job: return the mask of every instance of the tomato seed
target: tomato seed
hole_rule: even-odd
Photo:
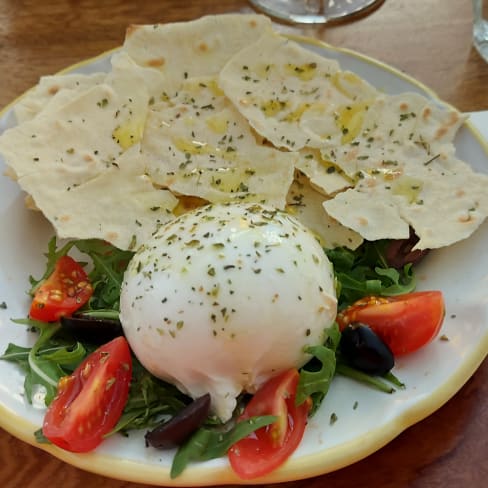
[[[92,367],[90,363],[87,363],[83,369],[82,374],[82,376],[86,379],[90,375]]]
[[[116,379],[114,378],[109,378],[106,383],[105,390],[107,391],[113,386],[116,381]]]
[[[101,364],[105,363],[108,359],[110,355],[110,353],[105,351],[100,351],[100,362]]]

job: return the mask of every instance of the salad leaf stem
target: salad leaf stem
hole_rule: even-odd
[[[45,382],[56,388],[58,383],[59,378],[55,378],[51,377],[48,373],[45,373],[41,366],[41,363],[38,361],[37,354],[42,345],[51,339],[54,334],[60,329],[61,325],[59,324],[55,324],[47,329],[47,327],[40,329],[40,335],[38,339],[34,345],[31,349],[28,356],[28,363],[33,373],[35,374]]]
[[[380,391],[390,394],[396,392],[395,388],[394,388],[383,381],[378,377],[372,376],[362,372],[342,363],[338,362],[336,366],[336,373],[355,380],[377,389]]]
[[[400,380],[390,371],[384,376],[385,380],[386,380],[391,383],[397,387],[401,389],[405,389],[405,384]]]
[[[82,312],[84,316],[103,319],[108,319],[119,320],[120,313],[118,310],[108,309],[100,309],[96,310],[85,310]]]

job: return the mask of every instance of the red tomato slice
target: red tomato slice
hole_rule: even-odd
[[[445,313],[445,306],[441,291],[422,291],[390,297],[367,297],[358,301],[338,314],[336,320],[341,330],[351,323],[359,322],[369,326],[390,348],[392,353],[396,356],[413,352],[431,341],[438,333],[441,327]]]
[[[295,405],[296,391],[300,375],[296,369],[290,369],[267,381],[257,392],[249,402],[239,420],[244,420],[257,415],[274,415],[278,417],[277,421],[270,425],[257,430],[252,434],[233,445],[228,453],[230,464],[238,476],[243,479],[250,479],[265,475],[283,464],[295,450],[302,439],[311,405],[310,398],[299,406]]]
[[[37,290],[32,302],[29,314],[31,318],[45,322],[50,322],[58,320],[62,316],[69,315],[84,305],[89,299],[93,292],[92,286],[88,280],[88,277],[82,266],[69,256],[63,256],[57,262],[53,272]]]
[[[44,420],[42,431],[46,438],[59,447],[72,452],[87,452],[98,446],[102,441],[104,435],[111,431],[119,419],[127,401],[132,371],[132,366],[130,350],[126,339],[121,336],[102,346],[86,358],[70,376],[63,377],[59,382],[57,395],[48,408]]]

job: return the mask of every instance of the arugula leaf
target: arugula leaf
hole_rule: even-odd
[[[186,443],[179,448],[173,460],[170,475],[172,479],[180,475],[190,462],[201,462],[216,458],[223,457],[232,445],[244,438],[256,430],[271,424],[278,419],[274,416],[258,416],[236,423],[231,429],[224,431],[218,428],[214,428],[202,427],[195,432]]]
[[[19,319],[12,322],[22,325],[26,325],[39,331],[39,337],[31,348],[17,346],[13,344],[9,344],[4,354],[0,356],[0,360],[5,360],[16,363],[25,371],[24,387],[27,399],[31,404],[36,386],[42,386],[45,390],[45,405],[49,405],[56,395],[58,382],[60,378],[71,373],[76,366],[83,360],[87,353],[86,349],[82,344],[74,342],[65,342],[61,339],[53,339],[61,327],[59,323],[46,323],[30,319]]]
[[[81,343],[77,341],[74,345],[64,346],[59,346],[43,349],[41,352],[43,359],[53,362],[71,371],[73,371],[83,360],[87,355],[87,348]]]
[[[326,253],[333,265],[336,279],[337,294],[339,301],[339,309],[342,309],[367,295],[379,295],[388,296],[411,292],[416,288],[416,281],[411,264],[406,264],[401,271],[388,266],[385,256],[385,252],[388,240],[370,242],[366,241],[354,251],[343,247],[326,250]]]
[[[54,398],[56,394],[58,379],[65,374],[60,366],[44,359],[39,353],[42,346],[46,345],[59,328],[60,324],[49,324],[39,323],[37,328],[39,329],[40,333],[39,337],[34,345],[30,350],[27,357],[28,369],[24,382],[24,386],[29,402],[32,403],[33,394],[35,385],[41,385],[46,389],[45,404],[48,405]]]
[[[0,359],[8,361],[15,363],[19,365],[23,371],[27,372],[29,368],[28,363],[28,356],[31,349],[30,347],[24,347],[11,343],[9,343],[3,355],[0,356]]]
[[[44,444],[52,444],[51,441],[46,438],[43,433],[42,428],[40,428],[34,432],[34,437],[37,443]]]
[[[340,341],[340,332],[337,324],[335,323],[328,329],[328,337],[324,345],[310,346],[306,348],[306,352],[314,357],[300,370],[300,377],[297,389],[296,400],[296,404],[299,405],[304,402],[309,395],[312,399],[313,403],[310,416],[313,416],[326,396],[335,373],[336,367],[336,350]]]
[[[133,374],[127,402],[121,417],[112,431],[105,436],[107,437],[117,432],[125,434],[129,430],[136,429],[151,428],[158,424],[163,415],[173,416],[192,400],[179,391],[175,386],[165,382],[155,377],[145,370],[136,358],[133,356]]]
[[[115,312],[119,312],[120,292],[124,273],[127,266],[134,253],[130,251],[123,251],[106,242],[95,239],[88,239],[86,240],[78,240],[73,243],[79,251],[89,256],[92,261],[93,267],[88,276],[94,289],[93,294],[84,310]]]
[[[87,351],[84,345],[78,342],[74,345],[61,345],[49,344],[39,349],[38,355],[41,355],[44,359],[52,361],[59,364],[69,371],[73,371],[78,364],[86,357]],[[32,347],[24,347],[9,343],[3,355],[0,356],[0,359],[12,362],[18,364],[25,372],[29,372],[29,355],[31,351]]]
[[[33,275],[29,276],[29,281],[31,286],[29,293],[33,297],[37,289],[42,283],[46,279],[53,273],[56,264],[59,259],[70,251],[74,244],[74,241],[70,241],[58,250],[56,236],[53,236],[50,240],[48,244],[48,251],[44,254],[47,259],[46,268],[44,273],[40,279],[37,279],[32,276]]]

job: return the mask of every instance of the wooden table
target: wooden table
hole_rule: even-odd
[[[245,1],[229,0],[202,0],[191,2],[176,0],[152,0],[133,2],[119,0],[39,1],[0,0],[0,106],[5,105],[35,83],[41,75],[53,73],[71,64],[117,46],[122,42],[126,26],[132,23],[149,23],[190,20],[209,13],[246,12],[252,11]],[[471,44],[471,1],[464,0],[386,0],[377,10],[367,16],[350,23],[333,26],[282,26],[286,31],[311,36],[339,46],[351,48],[399,68],[432,88],[445,100],[463,111],[488,110],[488,64],[481,59]],[[488,478],[488,365],[486,361],[455,397],[433,415],[406,431],[377,453],[345,469],[313,479],[282,484],[282,488],[323,487],[427,488],[431,487],[456,488],[463,486],[474,488],[485,486]],[[0,431],[0,486],[34,488],[49,486],[78,487],[135,488],[143,486],[108,479],[76,469]]]

